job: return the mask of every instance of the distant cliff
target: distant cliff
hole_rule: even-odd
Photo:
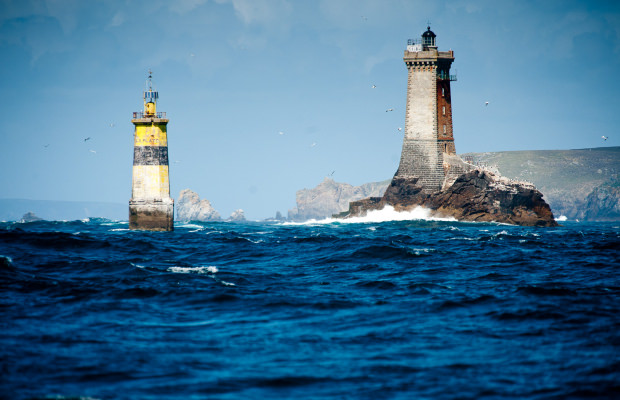
[[[366,197],[382,196],[390,181],[374,182],[358,186],[353,186],[349,184],[336,182],[332,179],[326,177],[318,186],[312,189],[303,189],[296,192],[296,207],[288,211],[288,216],[289,220],[298,221],[313,219],[322,219],[349,209],[349,202],[362,199]]]
[[[586,220],[611,221],[620,221],[620,180],[616,179],[607,182],[602,185],[595,188],[588,196],[585,200],[584,206],[583,219]]]

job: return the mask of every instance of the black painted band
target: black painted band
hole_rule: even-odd
[[[134,146],[134,160],[133,165],[168,165],[168,150],[167,146]]]

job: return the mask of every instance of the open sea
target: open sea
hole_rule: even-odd
[[[266,222],[177,223],[172,233],[129,231],[127,223],[100,219],[66,222],[0,222],[0,399],[603,399],[620,398],[620,223],[563,222],[559,228],[535,228],[426,219],[391,221],[368,219],[350,223],[326,221],[297,224]]]

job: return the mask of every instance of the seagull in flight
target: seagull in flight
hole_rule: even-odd
[[[485,106],[488,106],[489,104],[489,103],[487,100],[485,103]]]
[[[84,139],[84,143],[85,142],[91,139],[91,137],[88,137]]]
[[[327,176],[332,177],[334,175],[335,171],[336,170],[333,171]]]
[[[605,141],[609,138],[605,136],[602,136],[602,139]]]
[[[50,145],[48,144],[42,146],[45,148],[46,148]]]
[[[116,125],[114,123],[110,123],[110,127],[114,127]]]
[[[315,147],[317,143],[315,142],[313,142],[310,147]]]
[[[386,112],[390,112],[395,110],[392,108],[388,109],[387,108]]]
[[[367,17],[363,16],[361,16],[361,17],[363,21],[367,21]]]
[[[280,134],[278,135],[284,135],[284,132],[282,131],[277,132]]]
[[[91,149],[89,151],[92,153],[96,154],[96,151]]]
[[[398,127],[398,131],[402,131],[402,127]]]
[[[375,87],[376,89],[376,85],[373,84],[371,87],[374,89]]]

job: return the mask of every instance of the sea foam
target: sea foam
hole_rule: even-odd
[[[454,222],[458,221],[454,217],[444,218],[436,217],[431,215],[431,210],[420,206],[408,211],[396,211],[391,205],[386,205],[382,210],[370,210],[365,216],[345,218],[327,218],[320,220],[313,219],[302,222],[285,222],[284,225],[314,225],[338,223],[344,224],[361,223],[376,223],[394,221],[408,221],[415,220],[438,221],[449,221]]]
[[[172,267],[168,268],[169,273],[170,272],[179,273],[200,273],[198,274],[210,273],[214,274],[218,272],[218,268],[214,266],[202,266],[200,267]]]

